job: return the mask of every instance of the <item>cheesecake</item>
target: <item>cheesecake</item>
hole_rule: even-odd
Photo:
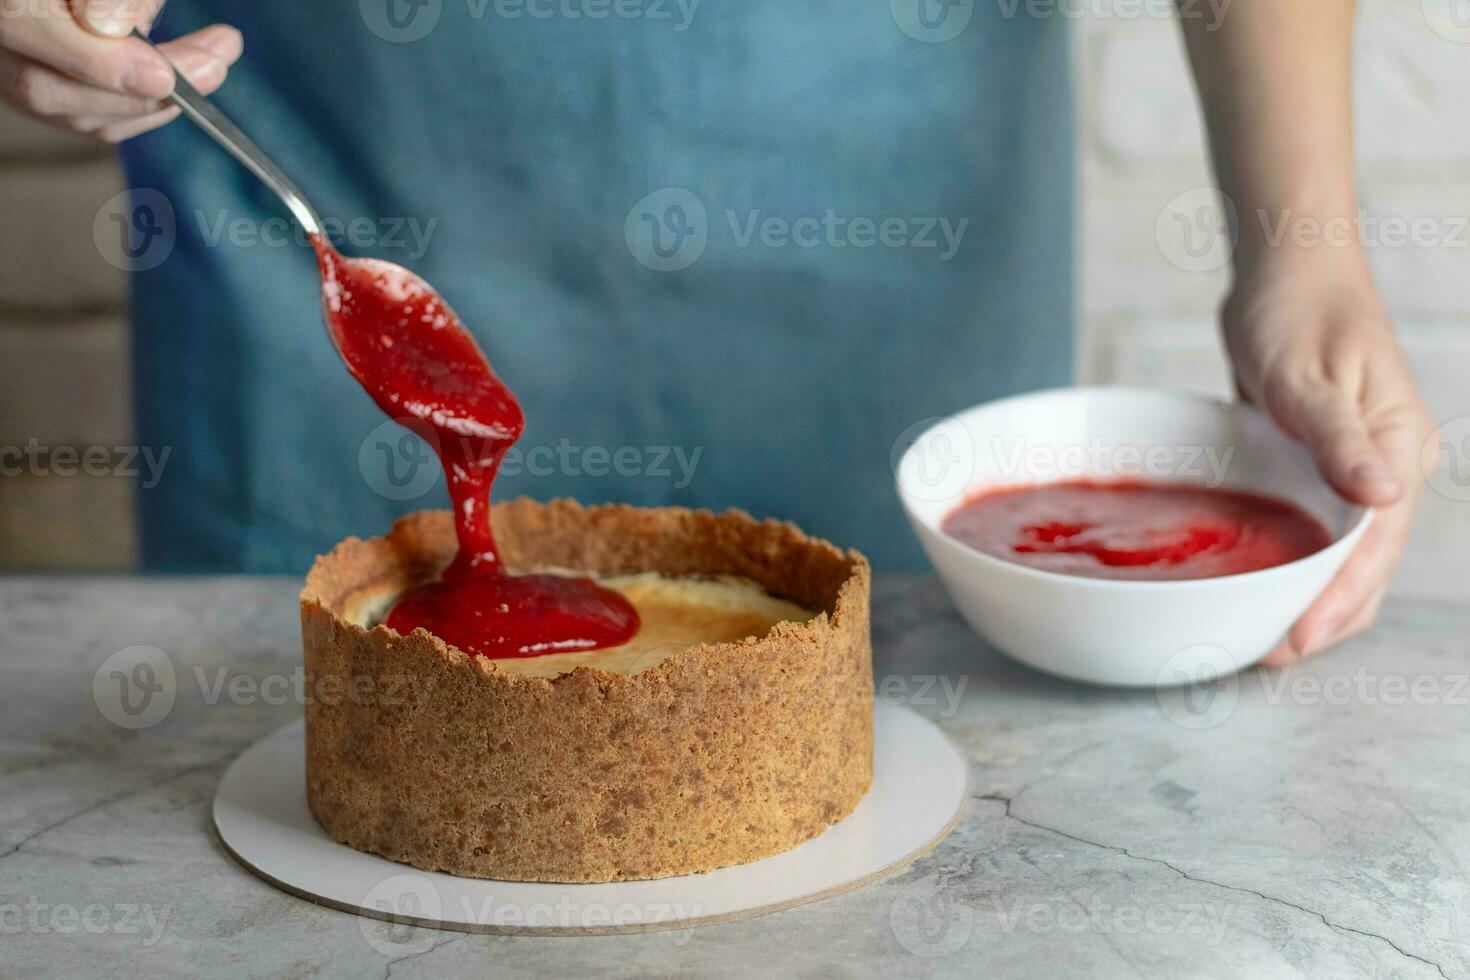
[[[631,601],[642,625],[630,641],[605,649],[498,660],[468,655],[420,627],[403,636],[382,623],[398,597],[436,578],[457,551],[449,512],[423,512],[403,518],[383,538],[347,540],[315,563],[300,597],[307,684],[307,796],[311,812],[330,836],[348,845],[429,871],[517,881],[593,882],[667,877],[749,862],[794,848],[850,813],[868,789],[872,773],[872,694],[868,564],[861,555],[808,536],[790,524],[756,520],[742,513],[514,500],[493,507],[494,531],[508,569],[590,577]]]

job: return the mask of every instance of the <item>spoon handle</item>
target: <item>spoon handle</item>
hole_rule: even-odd
[[[295,183],[252,141],[226,116],[192,85],[175,66],[176,84],[171,97],[185,115],[228,151],[279,196],[281,200],[309,234],[321,235],[323,231],[322,221]],[[158,50],[147,37],[135,30],[133,35]]]

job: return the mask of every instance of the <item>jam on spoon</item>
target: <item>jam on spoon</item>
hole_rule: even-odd
[[[619,645],[631,639],[641,625],[636,611],[623,596],[586,578],[512,574],[503,567],[494,540],[489,506],[491,489],[503,456],[524,430],[524,414],[512,391],[498,378],[471,334],[437,292],[422,278],[391,262],[343,257],[320,234],[312,237],[322,275],[325,320],[332,338],[349,370],[385,413],[409,427],[434,447],[445,469],[460,550],[440,579],[403,596],[386,617],[386,625],[404,635],[421,626],[464,652],[495,659],[590,650]]]
[[[321,218],[286,173],[179,72],[170,99],[190,119],[270,188],[309,234],[320,264],[327,329],[351,372],[385,412],[434,444],[444,467],[453,505],[459,552],[440,580],[403,597],[390,613],[386,624],[403,634],[421,626],[468,653],[503,658],[592,649],[623,644],[639,630],[638,614],[625,598],[584,578],[509,574],[500,563],[491,526],[489,494],[500,460],[525,427],[522,410],[457,317],[426,281],[389,262],[344,258],[326,239]],[[133,38],[151,46],[151,42],[135,29]]]

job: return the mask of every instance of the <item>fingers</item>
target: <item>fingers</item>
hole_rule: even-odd
[[[1357,611],[1327,642],[1328,646],[1335,645],[1366,631],[1373,625],[1377,618],[1387,594],[1386,584],[1374,591]],[[1274,668],[1286,667],[1296,663],[1312,652],[1301,655],[1290,639],[1285,639],[1259,662],[1260,666]]]
[[[1340,630],[1331,640],[1333,644],[1344,641],[1369,629],[1376,621],[1387,594],[1386,582],[1375,591],[1358,611]]]
[[[73,12],[78,24],[98,37],[113,38],[124,37],[136,28],[146,35],[166,0],[73,0]]]
[[[97,135],[114,143],[161,126],[178,115],[162,101],[97,88],[75,80],[27,58],[0,52],[0,90],[11,103],[26,113],[70,131]],[[160,46],[185,77],[205,95],[214,92],[225,82],[229,68],[244,52],[240,32],[219,24]]]
[[[1301,658],[1288,639],[1283,639],[1268,655],[1259,662],[1259,666],[1274,668],[1285,667],[1295,663]]]
[[[122,143],[129,139],[165,125],[178,117],[181,111],[178,107],[174,106],[149,115],[103,126],[94,132],[97,137],[109,143]]]
[[[1304,393],[1298,397],[1296,423],[1301,437],[1312,453],[1324,478],[1335,491],[1351,502],[1366,506],[1384,507],[1394,503],[1403,495],[1403,486],[1375,441],[1354,398],[1341,388],[1333,387],[1314,393]]]
[[[7,76],[23,76],[23,108],[37,116],[133,117],[156,113],[164,108],[162,101],[100,89],[69,78],[33,61],[12,55],[0,55],[0,64],[5,64]],[[207,48],[177,45],[171,53],[171,59],[196,87],[222,84],[228,69],[228,62]]]
[[[73,79],[102,89],[156,99],[168,96],[173,89],[174,75],[167,61],[144,42],[134,38],[103,38],[81,27],[66,0],[30,0],[25,14],[13,13],[0,18],[0,50],[29,59]]]
[[[1323,593],[1290,630],[1283,653],[1291,653],[1289,658],[1277,662],[1290,662],[1321,651],[1358,631],[1365,610],[1376,612],[1376,606],[1400,561],[1413,517],[1413,501],[1405,501],[1400,505],[1376,512],[1374,521],[1347,562]]]

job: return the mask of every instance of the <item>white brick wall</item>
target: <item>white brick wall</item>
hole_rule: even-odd
[[[1078,367],[1083,378],[1103,382],[1148,382],[1216,393],[1229,392],[1228,376],[1213,328],[1213,315],[1227,282],[1225,270],[1186,272],[1166,257],[1154,232],[1160,215],[1177,195],[1211,184],[1195,100],[1176,24],[1167,19],[1087,19],[1079,22],[1079,71],[1083,118],[1083,335]],[[1364,208],[1375,218],[1433,218],[1436,243],[1393,247],[1385,240],[1369,250],[1376,275],[1438,422],[1470,416],[1470,226],[1458,228],[1470,215],[1470,130],[1464,111],[1470,92],[1470,28],[1456,42],[1443,37],[1453,5],[1470,14],[1463,0],[1363,0],[1357,53],[1358,147]],[[1401,592],[1470,598],[1470,502],[1430,489],[1398,588]]]

